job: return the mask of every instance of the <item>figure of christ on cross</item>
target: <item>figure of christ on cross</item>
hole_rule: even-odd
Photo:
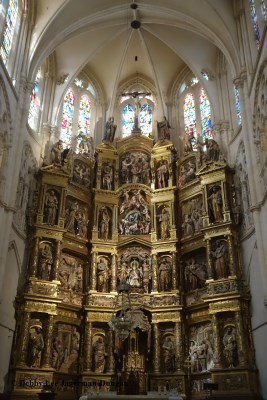
[[[130,92],[122,93],[121,96],[130,96],[134,99],[135,107],[135,108],[134,127],[132,132],[141,132],[139,125],[139,113],[141,106],[139,97],[142,96],[142,97],[145,96],[151,95],[151,93],[147,92],[143,92],[133,91],[135,92]]]

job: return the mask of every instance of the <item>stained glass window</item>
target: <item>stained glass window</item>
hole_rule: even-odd
[[[239,95],[238,89],[235,84],[234,89],[235,103],[237,119],[238,125],[242,125],[240,124],[242,123],[241,116],[240,104]]]
[[[262,16],[265,22],[266,20],[267,22],[267,13],[266,9],[265,0],[261,0],[261,8]]]
[[[28,120],[28,124],[32,129],[36,129],[36,126],[38,121],[38,117],[40,109],[40,104],[39,87],[41,75],[41,70],[39,69],[36,76],[33,89],[31,95],[30,103]]]
[[[192,93],[188,93],[185,97],[184,102],[184,107],[183,105],[184,111],[184,118],[185,130],[188,135],[189,135],[193,134],[195,138],[196,136],[196,117],[195,104],[194,97]]]
[[[66,94],[64,98],[62,116],[61,129],[61,133],[60,137],[66,144],[70,144],[71,140],[73,124],[74,106],[74,94],[73,89],[69,88],[66,93]]]
[[[140,114],[140,128],[142,132],[143,133],[148,135],[149,134],[152,132],[152,108],[148,103],[141,105]]]
[[[122,132],[123,136],[125,136],[130,135],[134,127],[134,122],[135,112],[134,108],[131,104],[127,104],[123,107],[122,114]]]
[[[261,37],[259,25],[256,11],[255,4],[254,0],[249,0],[250,10],[250,12],[252,20],[255,37],[256,45],[258,49],[260,48],[261,44]]]
[[[16,24],[16,21],[18,13],[18,0],[10,0],[9,5],[6,16],[4,29],[3,32],[3,38],[1,47],[0,52],[2,59],[5,65],[7,64],[8,59],[12,45],[13,38]]]
[[[199,99],[200,113],[201,119],[202,135],[203,139],[211,137],[212,122],[211,117],[211,110],[210,103],[206,94],[203,88],[201,88],[200,96]]]
[[[89,99],[87,95],[82,95],[80,99],[79,115],[78,124],[78,132],[79,134],[83,134],[85,135],[90,133],[90,129],[91,111],[91,105]]]

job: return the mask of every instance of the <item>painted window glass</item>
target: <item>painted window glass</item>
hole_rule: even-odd
[[[78,133],[83,135],[90,134],[90,130],[91,112],[91,105],[89,99],[87,95],[82,95],[80,99],[79,113],[78,126]]]
[[[152,131],[152,108],[148,103],[141,105],[140,114],[140,128],[143,133],[147,135],[151,133]]]
[[[240,104],[239,95],[238,89],[235,84],[234,88],[235,104],[236,109],[237,121],[238,125],[242,125],[240,124],[242,123],[241,116]]]
[[[64,98],[63,105],[62,115],[61,128],[61,134],[60,136],[63,141],[64,142],[69,145],[71,142],[72,132],[73,126],[74,104],[74,96],[73,89],[69,88],[66,93]]]
[[[3,38],[0,51],[1,56],[3,61],[6,66],[8,59],[12,46],[13,39],[15,30],[16,22],[18,14],[18,0],[10,0],[9,5],[6,16],[4,29],[3,32]]]
[[[212,121],[211,116],[211,110],[210,103],[206,94],[203,88],[202,88],[200,93],[199,102],[200,109],[202,136],[203,139],[207,138],[211,138]]]
[[[131,104],[127,104],[123,107],[122,114],[122,132],[123,136],[127,136],[130,135],[134,127],[134,122],[135,112],[134,108]]]
[[[189,93],[185,96],[183,108],[184,110],[184,120],[185,130],[188,135],[191,134],[196,138],[196,117],[195,104],[194,97],[192,93]]]
[[[258,49],[260,48],[261,44],[261,35],[256,11],[255,4],[254,0],[249,0],[250,9],[250,13],[253,25],[254,32],[256,45]]]
[[[39,90],[40,88],[41,70],[39,69],[36,76],[33,89],[31,95],[30,103],[28,120],[28,124],[32,130],[37,128],[38,119],[40,108],[40,95]]]
[[[262,16],[265,22],[266,20],[267,22],[267,13],[266,9],[265,0],[261,0],[261,8]]]

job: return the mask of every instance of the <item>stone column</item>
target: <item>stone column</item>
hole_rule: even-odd
[[[25,312],[23,318],[23,320],[20,332],[20,336],[18,352],[19,353],[18,360],[18,366],[21,367],[26,366],[27,356],[28,350],[29,330],[30,318],[30,314],[29,312]]]
[[[158,374],[159,372],[160,374],[160,358],[159,339],[159,328],[158,323],[153,323],[152,326],[153,326],[154,336],[154,360],[153,367],[154,365],[154,370],[153,372]]]
[[[156,254],[152,254],[152,292],[158,292],[158,285],[157,268],[157,259]]]
[[[112,255],[111,270],[111,290],[112,292],[116,292],[117,284],[117,277],[116,270],[117,262],[116,255],[114,254]]]
[[[213,313],[211,322],[213,334],[214,356],[214,367],[217,368],[222,368],[221,361],[221,346],[219,330],[217,314],[214,314]]]
[[[108,334],[108,358],[107,373],[114,373],[115,369],[115,364],[113,351],[114,347],[114,343],[113,332],[111,329],[109,329]]]
[[[208,279],[213,279],[213,269],[212,265],[211,248],[210,239],[206,239],[207,258],[207,267]]]
[[[55,259],[54,264],[53,277],[55,280],[59,280],[59,266],[60,262],[61,248],[61,241],[58,240],[56,243],[55,250]]]
[[[91,280],[90,284],[91,288],[92,291],[96,291],[96,278],[97,260],[97,253],[95,252],[92,253],[91,271]]]
[[[181,322],[175,322],[175,341],[176,347],[175,345],[176,351],[176,355],[175,353],[176,361],[176,371],[181,371],[181,367],[183,358],[182,337]]]
[[[85,359],[84,360],[84,371],[82,372],[91,372],[92,370],[92,322],[87,322],[86,324],[85,331],[84,350]]]
[[[228,245],[229,251],[229,271],[231,276],[237,275],[237,274],[235,270],[234,254],[233,245],[233,239],[232,235],[228,235],[227,238]]]
[[[44,339],[45,345],[43,354],[42,367],[43,368],[51,368],[51,361],[52,345],[53,331],[54,321],[54,317],[53,315],[49,315],[48,318],[45,336]]]
[[[40,239],[39,237],[35,237],[34,240],[33,250],[32,257],[32,264],[30,270],[30,277],[36,277],[37,273],[38,273],[37,268],[38,270],[38,259],[39,247]]]
[[[172,252],[172,290],[176,290],[177,288],[177,279],[176,262],[176,253],[174,252]]]
[[[248,364],[247,356],[248,352],[248,349],[246,348],[245,341],[245,336],[243,324],[242,316],[240,311],[236,311],[235,314],[236,335],[237,344],[238,356],[239,366],[243,366]]]

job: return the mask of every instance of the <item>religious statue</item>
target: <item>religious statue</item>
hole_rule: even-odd
[[[100,335],[93,345],[93,356],[94,372],[99,373],[103,373],[105,369],[106,360],[107,352],[106,354],[105,344],[103,339]]]
[[[103,164],[102,171],[102,189],[109,190],[113,190],[113,167],[111,163],[109,162],[107,162]]]
[[[34,326],[31,330],[29,340],[29,366],[33,368],[40,368],[41,364],[41,360],[42,354],[44,347],[44,341],[42,333],[42,328],[38,326]]]
[[[74,290],[78,291],[82,291],[83,287],[83,268],[81,263],[80,262],[76,268],[75,275],[75,279]]]
[[[224,349],[223,351],[227,364],[228,367],[236,367],[238,364],[238,357],[237,344],[236,333],[235,328],[231,326],[232,327],[228,327],[223,337],[223,341]]]
[[[151,278],[150,265],[150,261],[149,259],[145,259],[142,265],[143,271],[143,286],[146,294],[147,292],[148,294],[148,288],[149,282]]]
[[[216,240],[215,245],[216,246],[214,251],[210,251],[214,259],[214,267],[217,280],[223,278],[227,277],[228,273],[227,256],[227,249],[225,244],[223,240]]]
[[[110,220],[111,220],[109,211],[108,210],[106,206],[102,207],[99,213],[99,238],[104,240],[108,240],[110,233]]]
[[[63,142],[64,141],[60,140],[54,144],[51,150],[51,156],[53,165],[54,164],[62,165],[62,160],[63,146]]]
[[[39,263],[38,261],[40,279],[45,280],[50,280],[51,270],[53,262],[53,256],[51,251],[51,247],[49,244],[45,244],[40,248],[39,253]]]
[[[96,272],[97,278],[97,291],[102,292],[108,292],[108,288],[110,275],[110,270],[108,264],[108,262],[105,258],[101,257],[98,262],[97,265],[97,274]]]
[[[170,291],[172,287],[171,276],[171,264],[165,256],[161,261],[159,265],[158,271],[159,291]]]
[[[160,239],[162,239],[164,240],[170,237],[170,213],[168,208],[164,205],[162,209],[161,214],[158,215],[160,228]]]
[[[163,343],[162,347],[163,353],[163,361],[164,365],[165,373],[171,373],[175,371],[175,347],[173,339],[169,336],[166,336]]]
[[[188,127],[190,128],[186,128],[184,138],[184,154],[187,154],[193,151],[193,146],[196,140],[194,136],[194,128],[192,127]]]
[[[163,120],[159,122],[157,120],[157,124],[158,136],[159,140],[164,141],[165,139],[170,140],[170,131],[171,127],[166,117],[167,116],[163,116]]]
[[[72,201],[68,206],[66,210],[65,219],[65,229],[69,232],[74,233],[72,234],[77,234],[78,232],[77,216],[79,208],[79,205],[77,201]]]
[[[157,188],[161,189],[162,188],[168,187],[169,171],[168,165],[168,161],[166,160],[161,160],[157,168]]]
[[[122,96],[129,97],[127,96],[131,96],[134,100],[135,111],[134,122],[134,127],[132,132],[137,132],[137,133],[141,132],[139,125],[139,112],[141,107],[140,98],[142,96],[148,96],[152,94],[148,92],[141,92],[135,91],[133,92],[122,93]]]
[[[76,326],[74,326],[73,329],[71,337],[71,348],[72,346],[71,353],[74,354],[78,354],[80,345],[80,333],[78,331]]]
[[[137,259],[133,259],[130,264],[129,279],[129,284],[133,287],[139,288],[141,287],[142,279],[142,271],[138,260]]]
[[[223,201],[222,197],[221,188],[218,186],[213,186],[212,189],[211,193],[208,198],[209,208],[209,214],[212,222],[219,222],[223,221]]]
[[[104,142],[108,142],[112,143],[114,139],[117,126],[118,125],[114,124],[114,117],[109,117],[109,118],[105,125],[105,129],[103,139]]]
[[[56,369],[57,370],[59,370],[64,361],[64,352],[62,343],[60,339],[58,338],[54,338],[52,348],[52,367]]]
[[[44,219],[45,223],[49,224],[50,225],[55,225],[56,223],[57,214],[58,206],[58,199],[56,195],[54,190],[47,190],[45,197]]]

